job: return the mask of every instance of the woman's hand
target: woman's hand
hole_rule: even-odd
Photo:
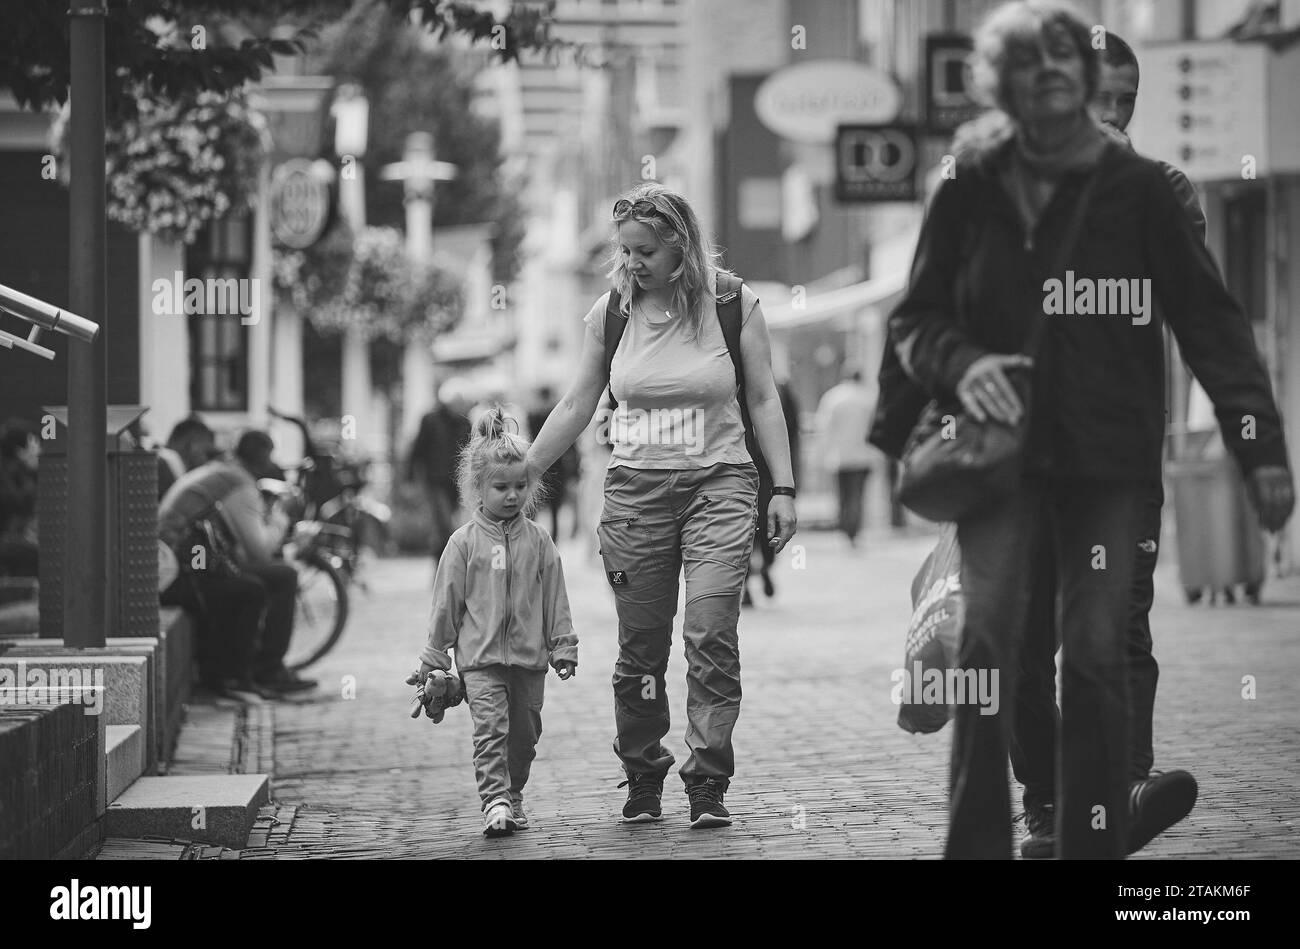
[[[1024,414],[1024,406],[1012,384],[1005,374],[1005,370],[1015,368],[1032,368],[1033,360],[1022,354],[1012,355],[990,354],[978,359],[970,365],[957,387],[956,393],[967,413],[979,423],[990,417],[999,422],[1013,426],[1018,424]]]
[[[577,663],[570,660],[562,660],[556,663],[555,667],[557,674],[561,680],[566,680],[576,675],[576,671]]]
[[[769,545],[774,547],[773,554],[779,554],[796,532],[797,520],[793,498],[786,495],[775,495],[769,501],[767,533],[770,537]]]

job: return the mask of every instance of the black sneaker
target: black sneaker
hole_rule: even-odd
[[[1143,847],[1158,835],[1188,815],[1195,804],[1199,788],[1193,776],[1184,770],[1167,772],[1154,772],[1145,780],[1133,782],[1130,787],[1130,824],[1128,832],[1127,853],[1132,854]]]
[[[686,791],[691,807],[691,828],[696,829],[727,826],[732,823],[731,816],[723,804],[723,798],[729,783],[726,778],[714,777],[706,777],[687,784]]]
[[[257,684],[283,694],[288,694],[315,689],[318,681],[301,677],[284,666],[271,673],[256,677]]]
[[[1052,859],[1055,855],[1055,809],[1053,804],[1032,805],[1026,804],[1026,811],[1016,819],[1024,818],[1030,835],[1022,840],[1020,847],[1021,856],[1025,859]]]
[[[661,820],[661,801],[664,776],[646,773],[627,772],[627,779],[617,787],[628,787],[628,797],[622,812],[622,822],[644,822]]]

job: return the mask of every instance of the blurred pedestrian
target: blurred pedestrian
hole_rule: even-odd
[[[455,380],[444,383],[438,394],[437,406],[423,417],[408,459],[407,480],[420,482],[425,489],[430,505],[432,523],[430,540],[435,569],[457,524],[457,513],[462,504],[456,479],[456,468],[460,453],[468,443],[471,432],[470,422],[466,414],[467,404]]]
[[[1153,716],[1159,668],[1153,653],[1149,614],[1154,600],[1154,575],[1161,537],[1161,511],[1164,501],[1163,478],[1147,479],[1138,507],[1134,578],[1126,634],[1130,710],[1128,779],[1131,799],[1142,801],[1140,807],[1130,807],[1133,817],[1125,850],[1131,853],[1187,815],[1195,803],[1198,787],[1193,775],[1181,770],[1153,773]],[[1024,815],[1029,834],[1020,844],[1021,856],[1031,859],[1055,856],[1056,749],[1059,715],[1056,703],[1056,661],[1059,633],[1056,617],[1056,578],[1049,561],[1040,561],[1034,572],[1011,749],[1012,771],[1023,786]],[[1136,106],[1140,70],[1134,50],[1118,35],[1107,32],[1093,110],[1107,132],[1128,150],[1133,147],[1125,132]],[[1206,220],[1193,186],[1178,168],[1161,161],[1159,165],[1201,241],[1206,237]],[[1213,409],[1206,396],[1208,427],[1214,426]],[[954,153],[961,154],[975,143],[954,145]]]
[[[574,511],[570,538],[576,537],[579,529],[578,499],[574,494],[574,489],[579,480],[581,469],[579,452],[575,441],[548,470],[542,480],[539,502],[551,512],[551,537],[558,541],[560,534],[560,511],[572,498]],[[549,386],[543,386],[538,392],[534,410],[528,413],[527,426],[530,432],[538,432],[557,403],[553,391]]]
[[[474,510],[470,520],[453,534],[438,565],[433,608],[419,669],[408,677],[407,684],[422,684],[431,671],[452,669],[452,650],[473,721],[474,761],[486,837],[500,837],[529,826],[522,799],[542,729],[541,712],[548,663],[564,681],[576,675],[578,638],[573,631],[561,559],[551,538],[523,513],[531,511],[536,484],[527,471],[528,440],[510,432],[500,409],[491,407],[482,414],[458,468],[461,493]]]
[[[823,462],[835,481],[837,496],[838,528],[846,536],[851,547],[856,547],[863,521],[865,488],[876,455],[867,440],[875,405],[873,394],[863,383],[861,371],[855,367],[846,367],[842,381],[824,394],[819,404],[816,417]]]
[[[1160,166],[1113,142],[1086,109],[1098,87],[1101,64],[1089,24],[1070,5],[1052,0],[1014,0],[996,7],[977,31],[972,66],[977,91],[1012,120],[1009,138],[958,163],[956,175],[939,183],[922,227],[907,291],[888,322],[902,367],[936,399],[957,400],[971,421],[1026,427],[1025,470],[1014,494],[989,501],[957,522],[966,610],[958,667],[1000,674],[1000,709],[993,713],[972,702],[956,705],[946,857],[1007,858],[1011,855],[1010,800],[1006,766],[1033,567],[1050,557],[1060,598],[1062,661],[1061,726],[1055,812],[1058,857],[1115,858],[1125,856],[1132,810],[1145,804],[1130,794],[1126,628],[1131,615],[1140,508],[1151,481],[1160,476],[1164,422],[1162,321],[1135,299],[1119,313],[1058,318],[1049,293],[1065,279],[1146,283],[1223,420],[1254,417],[1253,439],[1225,426],[1224,440],[1246,472],[1265,528],[1278,530],[1292,513],[1294,494],[1279,414],[1250,328]],[[1013,380],[1024,380],[1033,410],[1030,414]]]
[[[193,414],[179,422],[173,427],[165,446],[156,448],[158,463],[158,490],[160,501],[174,482],[187,472],[192,471],[211,460],[219,454],[215,444],[215,435],[211,429],[199,416]]]
[[[735,276],[717,267],[717,258],[685,197],[651,182],[635,188],[615,202],[610,278],[614,289],[597,300],[584,318],[587,327],[574,381],[537,436],[529,455],[528,470],[538,474],[548,469],[588,426],[607,387],[619,404],[603,410],[599,424],[613,442],[598,533],[607,579],[614,592],[619,623],[619,655],[614,672],[616,751],[625,771],[628,796],[621,815],[628,823],[661,819],[663,781],[675,758],[661,742],[670,726],[665,678],[681,573],[686,573],[687,743],[691,753],[681,770],[695,827],[719,827],[732,822],[723,800],[735,768],[732,735],[741,705],[738,623],[743,582],[755,534],[759,475],[748,445],[744,411],[776,482],[769,512],[774,549],[779,553],[795,532],[794,489],[788,438],[772,372],[770,342],[757,297]]]

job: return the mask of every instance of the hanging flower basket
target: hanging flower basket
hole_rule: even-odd
[[[410,263],[402,233],[393,228],[369,227],[358,232],[352,244],[352,256],[341,291],[338,295],[304,312],[319,332],[340,333],[357,326],[368,341],[384,340],[399,346],[419,338],[430,339],[455,325],[462,310],[462,298],[459,280],[447,270],[432,266],[416,270]],[[314,268],[307,265],[302,272],[309,274]]]
[[[275,248],[272,261],[273,280],[278,299],[314,321],[314,316],[319,310],[334,305],[343,295],[354,258],[353,247],[355,234],[341,218],[315,243],[302,251],[280,247]]]
[[[208,224],[230,212],[250,209],[256,199],[260,168],[269,148],[269,134],[264,116],[249,106],[242,90],[226,93],[202,92],[176,100],[156,100],[142,86],[137,90],[138,108],[136,115],[106,130],[106,216],[138,232],[148,232],[166,240],[192,244]],[[69,105],[65,105],[52,131],[65,184],[69,165]]]

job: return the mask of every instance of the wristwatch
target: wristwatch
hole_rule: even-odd
[[[771,490],[771,494],[774,496],[788,496],[792,498],[796,498],[796,492],[794,487],[782,486],[774,486]]]

